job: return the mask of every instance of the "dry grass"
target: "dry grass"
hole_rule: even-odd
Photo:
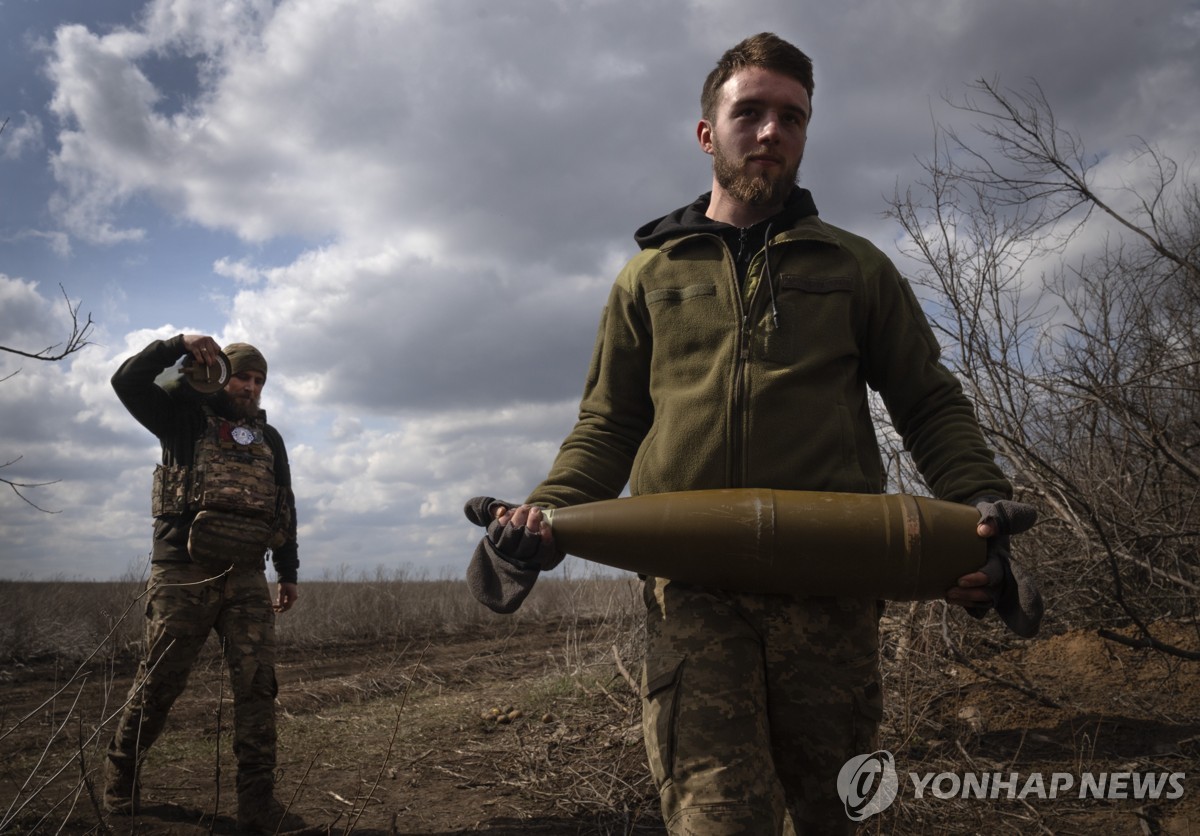
[[[521,683],[544,695],[521,698],[533,711],[541,708],[557,688],[567,689],[574,701],[596,687],[598,654],[611,669],[613,646],[632,653],[640,632],[640,595],[633,579],[600,576],[543,578],[518,614],[498,617],[472,600],[462,581],[420,580],[377,572],[371,577],[328,579],[304,584],[298,608],[277,620],[280,660],[302,658],[317,664],[369,665],[365,668],[312,685],[298,686],[292,698],[298,710],[324,711],[375,704],[388,716],[415,686],[423,699],[440,692],[451,679],[466,688],[496,678],[494,670],[504,659],[506,639],[521,631],[538,631],[542,672]],[[39,832],[52,823],[83,820],[103,822],[96,803],[103,751],[125,698],[124,688],[113,688],[114,679],[129,675],[139,659],[144,606],[144,581],[114,582],[0,582],[0,657],[7,662],[0,671],[0,684],[7,684],[15,698],[0,707],[0,744],[14,753],[0,768],[0,832]],[[166,735],[152,751],[149,768],[176,763],[231,765],[227,741],[218,733]],[[218,730],[229,723],[218,715],[228,698],[216,636],[212,636],[195,669],[188,690],[216,705]],[[474,659],[454,659],[441,666],[413,665],[414,648],[478,636],[488,636],[489,649]],[[367,769],[363,748],[355,743],[338,752],[333,738],[325,749],[329,761],[342,761],[345,768]],[[320,714],[317,722],[305,720],[304,744],[320,736]],[[584,782],[575,784],[594,807],[597,794]],[[178,705],[173,713],[173,726],[189,722]],[[636,701],[626,694],[624,712],[636,710]],[[212,719],[191,718],[207,728]]]
[[[589,573],[574,577],[560,573],[542,578],[517,614],[502,616],[489,612],[472,599],[461,580],[415,578],[402,571],[376,570],[373,574],[352,576],[345,571],[301,584],[301,600],[295,610],[277,619],[277,640],[281,648],[313,648],[359,642],[395,642],[423,636],[478,630],[505,630],[516,624],[626,619],[641,609],[640,596],[630,579]],[[137,658],[143,630],[145,579],[129,579],[111,582],[47,581],[0,581],[0,659],[20,664],[57,658],[64,666],[90,658]]]
[[[390,808],[411,817],[444,805],[440,826],[403,832],[449,832],[446,824],[514,823],[512,832],[581,833],[644,833],[661,827],[641,742],[636,685],[643,631],[640,590],[633,578],[547,576],[516,616],[496,616],[472,602],[462,582],[376,575],[368,578],[332,578],[304,584],[298,609],[279,619],[280,658],[293,677],[281,692],[281,753],[286,785],[325,821],[364,822]],[[1106,644],[1087,631],[1065,631],[1025,643],[936,603],[890,605],[883,624],[883,668],[887,698],[881,740],[905,772],[1141,770],[1185,771],[1200,755],[1200,670],[1159,654]],[[93,806],[95,771],[125,692],[112,683],[135,665],[142,618],[139,583],[77,584],[0,583],[0,638],[10,699],[0,710],[0,745],[12,754],[0,768],[0,832],[41,832],[49,824],[73,823],[63,832],[89,832],[105,820]],[[1186,805],[906,799],[865,823],[865,833],[1185,833],[1196,808],[1190,786]],[[171,732],[151,752],[150,771],[173,776],[179,787],[157,787],[160,796],[211,797],[214,784],[229,803],[228,707],[220,719],[223,667],[215,644],[206,650],[189,687],[191,707],[177,707]],[[1181,645],[1200,646],[1200,625],[1163,625]],[[481,716],[488,708],[519,708],[523,716],[503,726]],[[225,777],[211,776],[219,753]],[[365,832],[390,832],[376,820]]]

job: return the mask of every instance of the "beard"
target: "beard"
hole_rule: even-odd
[[[713,138],[713,168],[715,179],[724,191],[737,201],[749,205],[757,206],[782,204],[792,188],[797,184],[800,160],[790,169],[784,168],[774,175],[765,172],[755,175],[747,173],[750,154],[738,159],[728,156]]]
[[[231,396],[227,391],[220,391],[219,396],[224,402],[231,414],[238,419],[252,419],[257,417],[260,411],[260,402],[258,398],[243,396]]]

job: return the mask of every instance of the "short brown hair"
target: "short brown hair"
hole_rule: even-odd
[[[772,33],[764,32],[747,38],[725,52],[707,78],[702,91],[701,100],[703,118],[711,122],[715,119],[720,89],[737,71],[747,67],[758,67],[780,73],[795,79],[803,85],[811,99],[814,89],[812,60],[796,47]]]

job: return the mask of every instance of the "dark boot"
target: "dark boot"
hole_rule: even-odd
[[[246,834],[281,834],[302,829],[306,826],[303,819],[294,813],[285,812],[285,807],[275,798],[272,785],[264,782],[250,785],[238,791],[238,813],[237,818],[238,832]]]
[[[105,762],[104,774],[105,782],[103,800],[104,810],[119,815],[135,815],[140,809],[140,786],[137,779],[136,758],[123,755],[110,749]]]

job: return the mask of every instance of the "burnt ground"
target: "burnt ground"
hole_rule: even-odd
[[[616,658],[632,670],[630,642],[614,652],[613,635],[601,625],[557,622],[498,634],[459,634],[282,653],[279,675],[280,798],[302,817],[308,833],[409,834],[589,834],[662,832],[642,747],[637,699]],[[883,738],[902,774],[901,797],[889,809],[865,822],[864,833],[1200,834],[1200,664],[1107,642],[1091,633],[1072,632],[977,656],[980,662],[925,656],[888,667],[889,712]],[[0,832],[146,834],[235,833],[229,697],[215,647],[194,675],[145,767],[142,814],[133,819],[101,815],[94,805],[102,750],[130,681],[132,664],[88,663],[80,676],[49,659],[5,669],[0,714]],[[934,798],[915,799],[905,775],[930,772],[1073,773],[1083,772],[1181,774],[1182,798],[1131,798]],[[1170,627],[1180,644],[1195,643],[1196,625]]]

